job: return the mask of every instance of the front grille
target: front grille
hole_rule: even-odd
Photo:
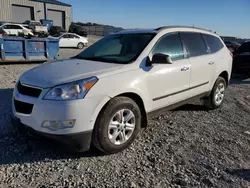
[[[23,102],[16,100],[14,100],[14,104],[15,106],[16,112],[24,114],[31,114],[33,109],[33,106],[35,105],[28,103]]]
[[[19,93],[25,95],[34,97],[38,98],[40,95],[42,91],[42,89],[35,88],[23,85],[19,82],[17,86],[17,89]]]

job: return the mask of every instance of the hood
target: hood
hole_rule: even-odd
[[[78,59],[66,59],[68,60],[63,60],[44,64],[27,71],[20,77],[20,81],[25,84],[39,87],[43,88],[47,88],[66,83],[93,76],[97,76],[104,73],[117,69],[124,65],[119,64],[115,64],[102,62],[98,62]]]

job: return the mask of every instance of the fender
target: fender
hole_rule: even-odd
[[[121,88],[117,90],[116,90],[109,94],[109,97],[112,98],[117,96],[120,95],[127,93],[131,93],[136,94],[142,99],[144,106],[145,110],[147,111],[147,110],[149,106],[149,102],[148,100],[149,98],[147,90],[144,90],[144,93],[141,89],[137,88]]]

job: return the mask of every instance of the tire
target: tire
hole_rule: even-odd
[[[80,42],[77,46],[78,49],[83,49],[84,48],[84,44]]]
[[[225,79],[221,77],[218,77],[209,96],[204,99],[204,103],[207,108],[211,110],[219,108],[223,103],[225,98],[225,92],[227,85]],[[219,90],[219,94],[218,92]]]
[[[94,129],[92,139],[92,143],[97,149],[106,154],[112,154],[120,152],[128,148],[135,139],[141,128],[141,111],[138,105],[131,99],[127,97],[118,97],[111,99],[98,116]],[[121,122],[119,121],[122,113],[124,118],[129,117],[128,114],[132,115],[128,122],[130,126],[126,127],[127,123],[117,125],[117,122]],[[113,125],[111,128],[111,121],[113,121]],[[135,128],[131,128],[133,124]],[[121,139],[123,134],[123,137],[126,139]]]

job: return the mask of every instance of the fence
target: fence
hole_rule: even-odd
[[[90,35],[105,36],[113,32],[119,31],[123,30],[123,28],[108,26],[83,26],[83,27],[88,33]]]

